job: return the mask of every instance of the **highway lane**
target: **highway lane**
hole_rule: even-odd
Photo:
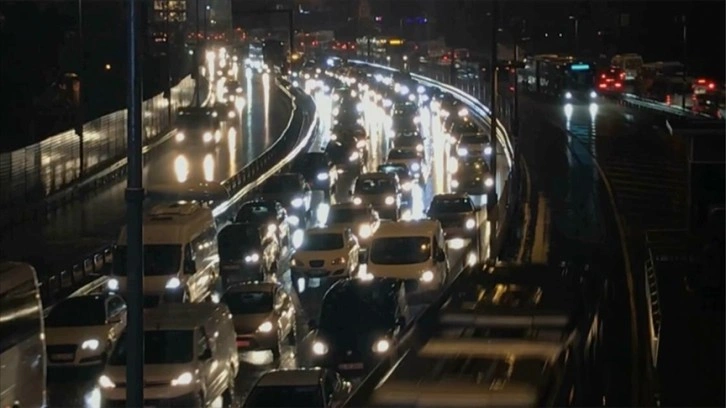
[[[235,123],[230,126],[217,148],[210,152],[196,151],[181,146],[172,139],[157,147],[153,155],[144,165],[144,187],[156,184],[175,184],[185,179],[191,181],[221,181],[235,174],[260,154],[277,139],[287,124],[291,111],[290,101],[276,86],[273,79],[265,79],[260,75],[254,75],[240,81],[244,88],[247,101]],[[115,239],[125,215],[124,191],[126,182],[123,178],[81,201],[74,202],[62,208],[46,222],[31,222],[8,231],[3,231],[0,244],[4,256],[18,260],[28,260],[38,268],[40,272],[58,272],[54,269],[78,260],[89,251]]]

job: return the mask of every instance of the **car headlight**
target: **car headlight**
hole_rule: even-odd
[[[356,144],[357,148],[361,149],[366,147],[366,141],[364,140],[359,140]]]
[[[357,91],[353,90],[352,89],[350,95],[353,97],[357,97],[358,95]]]
[[[111,389],[116,387],[115,383],[107,376],[105,375],[101,375],[98,380],[98,383],[101,388],[107,389]]]
[[[171,385],[174,386],[183,386],[188,385],[192,383],[194,378],[191,372],[184,372],[177,377],[171,381]]]
[[[236,89],[236,93],[242,93],[243,91],[244,90],[240,87],[237,87]]]
[[[417,116],[413,118],[413,123],[415,124],[419,124],[420,122],[420,118],[421,117]]]
[[[476,221],[473,219],[467,219],[465,223],[465,227],[470,230],[475,228],[476,225]]]
[[[416,145],[416,151],[419,152],[423,152],[424,148],[425,147],[421,144],[417,144],[419,145]]]
[[[337,107],[332,110],[332,115],[334,116],[338,116],[339,114],[339,107],[338,109]]]
[[[461,156],[467,156],[468,154],[468,150],[465,148],[458,148],[457,151],[458,155]]]
[[[182,132],[178,132],[175,137],[175,140],[178,142],[183,142],[185,139],[185,134]]]
[[[357,112],[362,113],[364,111],[364,107],[363,107],[362,103],[358,103],[356,106],[356,108]]]
[[[401,86],[400,87],[400,93],[405,96],[409,94],[410,91],[408,87],[409,86],[403,85]]]
[[[453,179],[455,180],[451,180],[451,186],[454,188],[458,188],[460,183],[459,184],[458,180]]]
[[[345,257],[338,257],[340,258],[336,258],[331,261],[331,265],[341,265],[345,263],[346,261]]]
[[[418,163],[413,163],[411,166],[411,170],[415,171],[419,171],[420,169],[420,164]]]
[[[355,205],[359,205],[362,204],[362,199],[359,197],[354,197],[353,200],[352,200]]]
[[[491,155],[493,151],[492,148],[493,147],[488,146],[484,148],[484,154],[487,155]]]
[[[94,351],[98,349],[100,345],[100,344],[99,340],[95,339],[90,339],[84,341],[81,346],[82,350],[87,350]]]
[[[315,355],[323,355],[327,354],[328,350],[328,346],[324,343],[320,341],[315,341],[312,345],[312,350]]]
[[[403,183],[402,187],[404,191],[411,191],[412,189],[412,183],[410,182],[407,182]]]
[[[425,87],[424,87],[421,85],[420,84],[417,88],[417,93],[422,94],[425,92]]]
[[[255,263],[259,262],[260,258],[259,254],[256,253],[252,253],[254,254],[248,255],[245,258],[245,262],[248,263]]]
[[[359,234],[358,234],[361,239],[365,239],[369,238],[372,234],[372,229],[370,225],[368,224],[364,224],[360,226],[359,230]]]
[[[449,139],[449,143],[452,144],[456,144],[458,140],[457,139],[456,137],[452,136],[450,136]]]
[[[387,196],[384,201],[386,205],[393,205],[395,202],[395,198],[392,196]]]
[[[324,181],[329,179],[329,174],[327,173],[320,173],[315,177],[320,181]]]
[[[353,162],[359,159],[360,156],[358,152],[353,152],[349,157],[349,161],[352,162]]]
[[[175,277],[169,279],[166,283],[165,288],[168,289],[176,289],[180,287],[181,286],[181,282],[179,278]]]
[[[422,273],[420,277],[420,280],[425,283],[429,283],[433,281],[434,279],[434,275],[432,271],[427,270]]]
[[[494,184],[494,182],[492,178],[490,177],[486,179],[484,183],[486,187],[492,187]]]
[[[298,197],[299,198],[295,198],[291,201],[291,205],[296,208],[297,208],[301,207],[304,203],[304,201],[303,199]]]
[[[296,227],[299,225],[300,221],[299,217],[295,215],[288,216],[288,221],[292,226]]]
[[[263,333],[267,333],[271,332],[273,328],[273,324],[270,322],[268,321],[264,321],[257,329],[258,331]]]
[[[337,134],[333,133],[331,133],[330,137],[333,141],[337,140],[338,136],[337,138]]]
[[[565,98],[567,99],[571,99],[572,97],[572,93],[568,91],[568,92],[565,93]]]
[[[335,101],[336,102],[340,100],[340,98],[339,94],[334,94],[332,98],[334,102]]]
[[[591,91],[590,96],[590,98],[595,98],[597,97],[597,93],[595,91]]]
[[[115,291],[119,289],[119,282],[117,279],[113,278],[112,278],[107,281],[107,288],[112,291]]]
[[[387,108],[391,107],[392,105],[392,101],[389,99],[384,99],[383,102],[383,106]]]
[[[228,114],[228,118],[231,119],[235,118],[236,116],[236,112],[234,111],[229,111]]]
[[[458,111],[458,116],[461,117],[465,117],[469,115],[469,112],[467,108],[463,108]]]
[[[208,143],[212,141],[213,140],[213,136],[211,132],[205,132],[203,135],[203,139],[204,143]]]
[[[386,339],[381,339],[376,342],[373,347],[373,351],[377,353],[383,353],[387,352],[390,348],[390,342]]]

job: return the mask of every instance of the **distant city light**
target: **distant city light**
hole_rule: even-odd
[[[111,70],[111,65],[109,64],[105,64],[105,70]]]

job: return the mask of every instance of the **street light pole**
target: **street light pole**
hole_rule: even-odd
[[[78,97],[78,102],[76,114],[76,133],[79,138],[79,178],[83,178],[84,174],[84,164],[85,160],[84,143],[84,110],[85,106],[84,99],[85,94],[84,90],[85,72],[85,56],[84,49],[83,26],[83,15],[82,0],[78,0],[77,4],[78,10],[78,26],[79,48]]]
[[[499,12],[498,1],[494,0],[492,3],[491,44],[490,79],[490,118],[491,140],[492,153],[491,158],[491,172],[494,183],[494,191],[488,195],[487,208],[496,211],[497,207],[497,195],[496,191],[497,181],[497,156],[498,152],[497,141],[497,112],[498,106],[497,99],[498,95],[497,88],[497,69],[498,51],[497,53],[498,25],[499,21],[498,16]],[[490,239],[490,255],[494,257],[496,248],[496,239]],[[489,218],[492,219],[492,230],[496,235],[496,227],[497,221],[496,217],[489,213]]]
[[[127,268],[128,286],[127,290],[128,320],[125,340],[126,352],[126,403],[128,407],[140,407],[144,405],[144,342],[143,319],[143,278],[144,272],[142,226],[142,207],[144,196],[142,173],[143,158],[142,153],[141,74],[141,64],[139,60],[138,37],[139,17],[137,13],[138,0],[127,1],[127,31],[128,55],[127,74],[128,78],[127,97],[128,108],[127,121],[127,150],[128,166],[126,195],[127,209]]]
[[[685,111],[686,105],[686,95],[688,87],[687,76],[688,57],[687,28],[687,18],[685,14],[682,17],[682,29],[683,51],[683,69],[682,76],[683,84],[682,101],[681,106]]]

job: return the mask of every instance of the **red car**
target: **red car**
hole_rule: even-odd
[[[621,68],[611,67],[602,71],[597,78],[597,88],[599,93],[604,94],[621,94],[624,90],[623,85],[625,81],[625,73]]]

